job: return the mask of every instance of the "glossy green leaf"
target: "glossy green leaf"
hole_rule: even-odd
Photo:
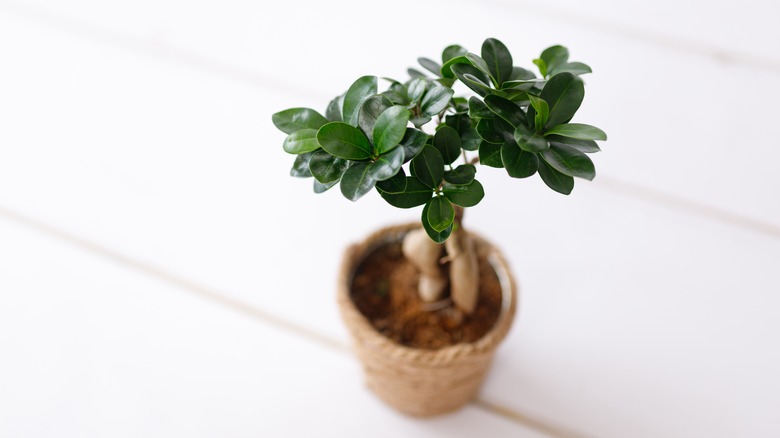
[[[433,139],[433,145],[440,152],[445,164],[451,164],[460,157],[461,151],[461,143],[460,136],[456,130],[449,126],[443,124],[436,132]]]
[[[410,103],[419,103],[425,92],[428,84],[428,81],[422,78],[413,78],[409,83],[407,87]]]
[[[340,184],[341,193],[348,199],[354,202],[373,189],[375,185],[376,181],[371,175],[369,162],[355,162],[346,170],[341,179]]]
[[[404,153],[403,148],[396,148],[377,158],[369,167],[369,175],[376,181],[381,181],[386,180],[394,176],[400,170],[403,163]]]
[[[413,158],[418,155],[425,145],[430,136],[426,133],[417,129],[411,128],[407,128],[404,136],[399,145],[404,149],[404,164]]]
[[[435,86],[426,92],[420,104],[421,110],[424,115],[430,116],[434,116],[446,108],[450,101],[454,93],[454,89],[443,86]]]
[[[484,77],[484,74],[470,64],[457,64],[452,66],[452,71],[458,79],[468,87],[483,97],[492,93],[492,88],[488,85],[489,79]]]
[[[465,55],[468,51],[463,47],[459,45],[450,45],[443,50],[442,55],[442,62],[443,64],[454,58]]]
[[[433,118],[429,116],[420,116],[418,117],[414,117],[410,118],[410,122],[416,127],[414,128],[420,129],[426,124],[430,122]]]
[[[448,183],[455,185],[465,185],[469,184],[474,180],[476,172],[476,166],[469,164],[463,164],[450,171],[446,171],[443,178]]]
[[[473,95],[469,100],[469,116],[476,119],[483,118],[495,118],[496,114],[491,111],[483,101]]]
[[[546,62],[542,59],[538,58],[533,60],[533,62],[538,68],[542,77],[546,77],[547,73],[547,67]]]
[[[584,85],[582,80],[570,73],[566,72],[556,74],[550,78],[541,93],[540,97],[546,101],[549,106],[549,117],[544,126],[548,128],[567,122],[571,119],[579,108],[584,98]],[[540,108],[536,108],[538,112]]]
[[[536,173],[538,165],[538,160],[535,154],[521,149],[514,140],[504,144],[501,149],[501,156],[503,164],[510,176],[516,178],[524,178],[529,177]]]
[[[435,242],[440,244],[444,242],[450,235],[452,231],[453,225],[451,225],[447,228],[441,231],[437,231],[431,227],[428,219],[428,215],[429,207],[430,203],[426,203],[422,211],[421,220],[423,227],[430,238]]]
[[[326,110],[325,118],[329,121],[343,121],[342,117],[344,94],[343,94],[330,101],[330,102]]]
[[[590,153],[599,152],[601,149],[594,140],[582,140],[571,138],[555,135],[549,135],[544,137],[552,144],[569,146],[584,153]]]
[[[408,67],[407,72],[411,79],[412,78],[426,78],[427,76],[422,72],[413,68],[409,68]]]
[[[552,135],[556,135],[583,140],[607,140],[607,135],[600,129],[591,125],[574,123],[564,124],[558,125],[549,130],[545,134],[545,136]]]
[[[464,207],[472,207],[478,204],[484,197],[484,188],[478,180],[474,180],[470,183],[465,185],[461,185],[443,184],[442,191],[447,198],[454,204]]]
[[[312,155],[309,164],[309,168],[312,175],[320,182],[325,184],[339,180],[347,169],[349,162],[341,158],[335,157],[323,150],[319,150]]]
[[[428,223],[433,230],[437,232],[441,232],[447,229],[453,224],[455,212],[451,202],[445,196],[435,196],[427,203],[427,219]]]
[[[494,84],[496,83],[495,78],[492,77],[492,74],[487,64],[484,59],[477,55],[473,53],[467,53],[465,56],[472,66],[476,67],[479,71],[483,73],[485,77],[490,79]]]
[[[589,157],[583,153],[573,148],[562,145],[551,145],[549,149],[540,154],[543,160],[547,162],[552,168],[566,175],[592,180],[595,176],[595,167]]]
[[[502,119],[498,118],[494,119],[480,119],[477,125],[476,130],[482,139],[491,143],[502,144],[507,141],[514,141],[514,132],[515,128]]]
[[[365,134],[358,128],[342,122],[331,122],[321,127],[317,133],[317,140],[323,149],[332,155],[341,158],[352,160],[363,160],[368,159],[371,155],[371,145]]]
[[[372,135],[378,117],[388,108],[393,106],[392,102],[386,97],[382,95],[375,95],[368,98],[359,109],[358,118],[358,125],[360,128],[367,136]]]
[[[466,59],[465,54],[452,58],[443,64],[441,71],[442,76],[446,78],[456,78],[455,74],[452,70],[452,67],[459,64],[463,64],[473,68],[473,67],[467,58]]]
[[[452,114],[446,116],[444,125],[453,128],[456,132],[460,133],[466,130],[471,127],[471,120],[467,114]],[[442,125],[436,128],[440,129]]]
[[[323,193],[328,190],[334,186],[338,183],[338,181],[334,181],[330,183],[325,184],[321,183],[315,179],[313,181],[313,189],[314,193],[319,194]]]
[[[470,128],[461,133],[461,148],[468,151],[477,151],[482,140],[475,128]]]
[[[511,54],[505,45],[500,41],[494,38],[489,38],[484,41],[482,47],[481,54],[489,69],[492,77],[496,80],[496,85],[499,86],[511,77],[513,72],[513,62]]]
[[[302,129],[312,129],[317,130],[329,121],[313,109],[305,108],[292,108],[272,114],[272,120],[275,126],[280,130],[288,134],[295,132]]]
[[[491,167],[498,168],[503,168],[503,162],[501,156],[502,144],[491,143],[483,141],[479,147],[479,154],[480,164]]]
[[[589,73],[593,73],[591,69],[588,65],[580,62],[569,62],[556,69],[555,73],[569,72],[575,75],[580,75]]]
[[[547,81],[543,79],[529,79],[527,80],[516,80],[506,81],[501,85],[505,89],[510,88],[522,91],[527,91],[533,88],[538,85],[540,86]]]
[[[573,189],[574,185],[574,178],[557,171],[543,160],[538,160],[538,173],[545,184],[553,190],[564,195],[569,195]]]
[[[509,80],[513,81],[522,80],[528,80],[535,79],[536,75],[531,71],[521,67],[515,66],[512,70],[511,76],[510,76]]]
[[[405,189],[400,193],[396,193],[384,192],[378,184],[377,188],[382,198],[391,205],[400,208],[411,208],[425,204],[431,199],[433,193],[433,189],[427,186],[414,177],[406,177]]]
[[[298,178],[308,178],[313,176],[309,169],[309,163],[311,158],[315,152],[310,152],[312,153],[308,153],[297,155],[294,161],[294,163],[290,171],[290,176]]]
[[[411,116],[411,112],[403,106],[393,106],[383,111],[377,120],[373,132],[373,140],[377,153],[384,154],[395,148],[403,138],[405,134],[407,125]]]
[[[518,125],[514,132],[514,140],[521,149],[528,152],[534,152],[534,153],[543,151],[549,148],[549,143],[545,138],[537,134],[529,128],[524,125]]]
[[[536,96],[529,94],[530,102],[535,111],[534,118],[534,126],[537,131],[542,131],[549,117],[549,107],[548,103],[544,100]]]
[[[519,106],[513,102],[505,98],[494,95],[489,95],[484,98],[484,103],[490,111],[514,127],[526,123],[525,114]]]
[[[419,64],[427,70],[432,73],[436,76],[441,76],[441,65],[434,61],[428,58],[420,57],[418,60]]]
[[[569,56],[569,52],[567,48],[559,45],[555,45],[546,49],[541,53],[540,57],[544,62],[546,66],[546,72],[542,75],[546,77],[555,74],[557,69],[567,63]]]
[[[407,186],[407,179],[404,171],[402,167],[398,169],[396,174],[385,180],[376,182],[376,187],[380,193],[396,194],[401,193],[405,191]]]
[[[415,158],[411,160],[410,169],[412,175],[416,177],[424,184],[431,188],[437,188],[442,180],[444,172],[444,161],[439,151],[433,146],[426,145],[422,150]]]
[[[343,120],[347,123],[354,126],[357,125],[359,109],[367,98],[373,95],[377,94],[377,76],[363,76],[354,82],[347,91],[345,95],[343,107]]]
[[[314,151],[320,148],[320,145],[317,140],[317,130],[313,129],[301,129],[292,133],[284,140],[283,145],[284,151],[291,154],[300,154]]]

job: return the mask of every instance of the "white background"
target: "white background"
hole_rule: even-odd
[[[283,2],[142,0],[121,2],[32,0],[0,3],[0,437],[211,436],[405,436],[780,437],[780,198],[778,194],[780,63],[779,7],[772,1],[509,1]],[[467,225],[500,244],[521,283],[521,311],[478,401],[457,413],[431,420],[413,420],[387,409],[364,387],[335,306],[334,280],[342,248],[382,225],[418,220],[419,210],[394,210],[373,193],[353,205],[335,190],[316,197],[307,182],[287,177],[292,158],[280,149],[284,136],[271,125],[271,113],[298,105],[323,110],[329,99],[365,73],[401,78],[418,56],[437,58],[443,46],[457,42],[476,52],[485,37],[498,37],[510,47],[517,63],[528,66],[541,49],[559,42],[594,68],[577,121],[602,127],[611,138],[594,158],[599,176],[591,183],[580,180],[569,198],[548,190],[539,179],[511,180],[499,169],[479,169],[487,195],[467,216]]]

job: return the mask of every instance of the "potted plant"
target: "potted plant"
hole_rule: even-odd
[[[572,191],[575,177],[591,180],[596,176],[593,164],[586,154],[599,151],[596,140],[607,140],[604,132],[593,126],[570,122],[584,98],[584,85],[579,76],[592,71],[586,64],[570,61],[566,47],[550,46],[534,61],[541,75],[514,65],[510,51],[498,39],[490,38],[483,43],[480,56],[454,44],[443,49],[441,64],[425,57],[417,60],[431,75],[409,68],[410,78],[404,82],[383,78],[382,91],[377,76],[359,77],[348,90],[331,101],[323,115],[309,108],[292,108],[273,114],[273,124],[287,135],[282,149],[295,156],[291,176],[313,179],[315,193],[322,193],[338,184],[343,196],[354,202],[374,189],[389,205],[400,208],[422,207],[420,223],[385,228],[346,250],[339,279],[339,305],[364,365],[368,384],[382,399],[403,412],[421,416],[435,415],[458,408],[475,397],[498,345],[509,329],[516,307],[516,286],[506,262],[495,247],[463,226],[464,209],[477,205],[484,196],[483,186],[476,178],[477,164],[504,169],[511,178],[526,178],[538,174],[548,187],[567,196]],[[461,83],[472,92],[470,97],[454,95]]]

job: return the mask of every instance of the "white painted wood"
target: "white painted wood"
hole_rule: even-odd
[[[344,354],[218,306],[72,246],[35,233],[28,228],[0,217],[0,370],[0,437],[151,437],[366,436],[390,437],[423,435],[448,437],[501,436],[540,438],[544,436],[472,405],[455,414],[431,420],[416,420],[390,411],[361,384],[359,364]]]

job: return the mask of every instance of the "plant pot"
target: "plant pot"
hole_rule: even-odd
[[[509,330],[516,311],[517,299],[516,285],[506,262],[498,250],[482,238],[473,234],[478,252],[487,258],[499,281],[501,292],[501,309],[495,324],[477,341],[469,343],[460,343],[435,350],[412,348],[401,345],[379,333],[357,307],[352,298],[352,284],[355,273],[363,260],[374,251],[391,242],[400,242],[408,231],[417,228],[419,223],[381,229],[371,235],[363,242],[349,247],[345,252],[340,271],[338,287],[338,303],[343,318],[353,339],[355,350],[363,365],[367,385],[384,401],[398,410],[407,414],[424,417],[437,415],[458,409],[473,399],[477,394],[490,366],[496,349]]]

